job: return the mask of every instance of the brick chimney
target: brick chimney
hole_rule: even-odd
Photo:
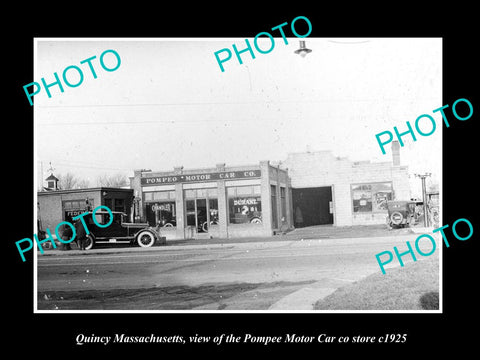
[[[393,165],[396,166],[400,166],[400,146],[398,141],[396,140],[394,141],[392,141],[392,155]]]

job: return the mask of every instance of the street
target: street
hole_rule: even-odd
[[[404,233],[396,236],[363,238],[252,242],[208,245],[191,245],[144,248],[108,248],[82,252],[75,250],[69,252],[51,251],[37,257],[37,282],[38,310],[64,309],[73,310],[189,310],[265,310],[271,308],[278,309],[282,299],[312,284],[332,290],[358,280],[380,270],[374,255],[395,245],[401,247],[408,240],[414,241],[417,235]],[[392,262],[392,266],[398,266],[398,262]]]

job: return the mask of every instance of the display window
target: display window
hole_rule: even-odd
[[[229,210],[229,224],[244,224],[246,223],[257,224],[262,224],[262,212],[261,191],[259,185],[255,185],[249,186],[228,187],[227,191]]]
[[[73,218],[85,212],[94,207],[94,200],[90,199],[86,200],[85,199],[81,200],[63,200],[64,221],[68,222],[73,223]]]
[[[387,212],[386,202],[393,199],[393,191],[391,182],[383,182],[380,183],[355,184],[351,186],[353,209],[354,213],[370,213]]]
[[[156,192],[148,192],[144,193],[146,205],[146,214],[147,222],[152,226],[160,226],[166,228],[176,228],[176,214],[175,191],[158,191]]]

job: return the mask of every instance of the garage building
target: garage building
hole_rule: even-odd
[[[292,227],[291,192],[287,171],[272,165],[267,161],[262,161],[257,165],[228,167],[223,164],[218,164],[214,167],[201,169],[185,169],[179,166],[170,171],[155,172],[136,170],[130,180],[138,206],[137,221],[147,221],[151,226],[162,225],[161,233],[168,239],[223,238],[232,238],[256,236],[269,236],[278,231]]]

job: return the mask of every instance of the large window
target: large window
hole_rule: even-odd
[[[392,182],[384,182],[381,183],[355,184],[351,186],[353,206],[354,213],[366,213],[385,212],[387,209],[386,202],[393,199]]]
[[[64,221],[73,222],[72,218],[81,214],[87,211],[89,206],[92,210],[94,207],[94,199],[88,199],[88,208],[87,206],[87,202],[84,198],[83,200],[67,200],[63,201]]]
[[[146,213],[147,221],[151,226],[155,226],[159,225],[163,227],[176,227],[176,214],[175,191],[157,191],[155,192],[145,192],[144,195],[146,206]]]
[[[240,224],[247,223],[258,224],[262,222],[261,195],[260,185],[253,185],[251,186],[246,186],[228,187],[227,192],[229,208],[229,222],[232,224]]]

